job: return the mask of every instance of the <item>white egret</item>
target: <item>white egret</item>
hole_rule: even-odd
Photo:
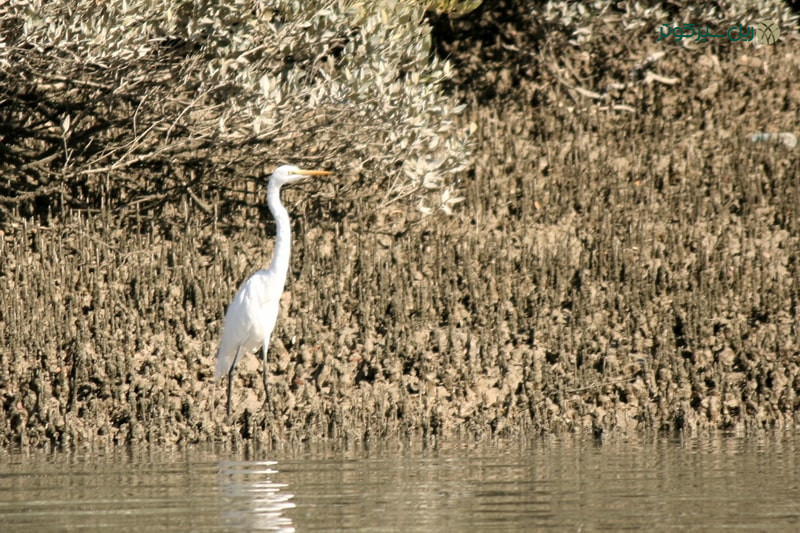
[[[267,203],[276,223],[276,240],[272,259],[268,269],[258,271],[242,284],[226,312],[221,339],[217,355],[215,378],[218,382],[227,373],[227,415],[231,415],[232,382],[236,365],[244,354],[262,349],[264,389],[267,394],[267,353],[271,337],[278,315],[280,298],[283,291],[289,265],[291,242],[291,232],[289,216],[280,199],[280,190],[282,185],[295,182],[307,176],[329,175],[329,171],[315,170],[304,170],[292,165],[284,165],[276,169],[270,177],[267,188]]]

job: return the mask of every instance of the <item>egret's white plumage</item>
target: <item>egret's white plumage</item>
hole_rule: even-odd
[[[214,378],[218,380],[227,374],[228,382],[227,413],[231,414],[232,381],[236,365],[243,355],[261,348],[263,363],[263,379],[266,394],[267,386],[267,353],[271,335],[276,323],[279,309],[279,303],[288,271],[291,247],[290,219],[280,200],[280,189],[282,185],[300,180],[307,176],[328,175],[328,171],[303,170],[291,165],[285,165],[276,169],[270,177],[267,189],[267,203],[276,223],[276,240],[272,261],[267,269],[258,271],[242,284],[226,312],[218,354]]]
[[[271,270],[259,270],[241,285],[226,313],[221,341],[219,346],[215,374],[215,378],[219,380],[230,372],[231,368],[239,361],[244,353],[250,353],[259,348],[268,348],[269,340],[277,319],[278,307],[272,303],[279,301],[283,289],[284,281],[276,281],[277,276]]]

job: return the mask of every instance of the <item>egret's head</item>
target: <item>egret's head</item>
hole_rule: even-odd
[[[295,182],[310,176],[330,175],[330,172],[321,170],[305,170],[292,165],[283,165],[274,170],[270,178],[270,182],[274,183],[278,186]]]

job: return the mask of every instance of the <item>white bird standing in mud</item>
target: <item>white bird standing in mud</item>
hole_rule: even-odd
[[[262,348],[263,380],[266,395],[268,379],[267,353],[271,335],[275,326],[279,310],[279,302],[283,291],[289,265],[291,242],[291,232],[289,215],[280,200],[280,189],[282,185],[298,181],[307,176],[329,175],[329,171],[313,170],[303,170],[291,165],[284,165],[274,171],[269,180],[267,190],[267,203],[276,223],[276,239],[272,260],[267,270],[259,270],[243,283],[226,312],[220,344],[217,355],[215,378],[218,382],[227,373],[227,415],[231,414],[232,383],[236,365],[243,355]]]

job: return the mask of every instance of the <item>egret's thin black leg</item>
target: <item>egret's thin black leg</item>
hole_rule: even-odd
[[[268,346],[267,342],[269,342],[269,336],[264,341],[264,345],[261,351],[261,357],[264,361],[264,400],[265,402],[269,400],[269,392],[267,389],[267,378],[269,374],[267,367],[267,352]]]
[[[235,365],[232,365],[230,370],[228,374],[227,395],[227,406],[226,408],[227,412],[227,416],[230,417],[231,415],[231,407],[232,389],[234,370]]]
[[[232,410],[232,396],[233,380],[235,372],[235,368],[240,356],[241,350],[241,345],[237,350],[237,352],[228,374],[227,399],[227,403],[226,408],[227,416],[230,418]]]

